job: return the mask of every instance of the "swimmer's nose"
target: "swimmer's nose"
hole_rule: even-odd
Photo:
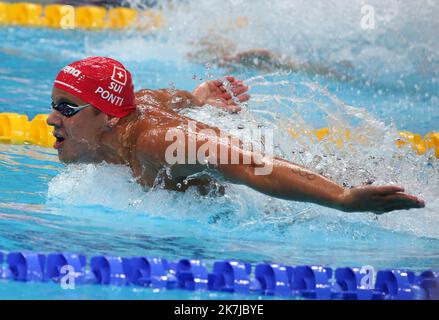
[[[56,129],[61,127],[61,122],[62,122],[61,118],[57,115],[57,111],[54,110],[48,117],[46,121],[46,122],[49,126],[53,126]]]

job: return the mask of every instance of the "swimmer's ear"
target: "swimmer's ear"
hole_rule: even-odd
[[[107,126],[110,128],[114,128],[117,124],[119,122],[120,118],[117,117],[107,116]]]

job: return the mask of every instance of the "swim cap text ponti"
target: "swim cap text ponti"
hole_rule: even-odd
[[[110,58],[102,57],[90,57],[70,64],[61,70],[55,80],[54,86],[58,88],[66,91],[74,95],[105,113],[109,115],[121,118],[126,116],[135,110],[134,95],[134,90],[131,75],[120,62]]]

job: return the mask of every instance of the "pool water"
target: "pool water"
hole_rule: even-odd
[[[370,213],[345,213],[315,205],[274,199],[245,187],[226,183],[226,197],[202,196],[191,190],[183,194],[155,188],[146,192],[134,182],[128,168],[106,164],[62,166],[53,149],[34,146],[0,144],[0,251],[26,250],[46,253],[62,251],[82,253],[87,255],[154,256],[175,260],[182,258],[198,258],[210,265],[216,260],[235,259],[251,262],[277,262],[294,265],[315,264],[334,267],[371,265],[375,268],[407,268],[418,271],[439,267],[439,162],[429,153],[419,157],[408,148],[397,149],[394,142],[398,130],[408,130],[422,134],[439,130],[439,98],[438,93],[439,53],[433,32],[439,13],[439,7],[427,1],[420,7],[410,0],[404,7],[397,1],[381,9],[376,32],[359,30],[357,21],[360,1],[322,2],[315,6],[297,0],[293,11],[290,2],[272,1],[268,14],[262,15],[268,5],[262,1],[250,6],[244,1],[233,1],[224,6],[212,0],[201,3],[184,2],[175,8],[163,7],[168,27],[154,32],[69,31],[12,27],[0,27],[0,112],[16,112],[32,116],[49,112],[52,82],[60,68],[75,60],[94,55],[105,55],[121,60],[133,75],[136,89],[172,87],[190,90],[206,79],[221,77],[229,71],[204,61],[190,61],[186,55],[197,48],[192,42],[205,36],[211,28],[237,42],[238,49],[265,47],[307,63],[324,63],[346,75],[344,79],[282,70],[262,71],[238,67],[233,74],[251,86],[252,99],[239,115],[232,115],[210,107],[181,111],[186,115],[239,135],[241,128],[261,127],[274,130],[277,155],[322,173],[340,183],[355,185],[366,183],[403,185],[408,192],[425,199],[427,204],[423,209],[393,212],[378,217]],[[152,289],[85,286],[72,291],[60,289],[56,284],[23,284],[1,281],[0,298],[194,299],[243,298],[235,295],[173,291],[156,292]],[[342,150],[329,143],[293,140],[287,128],[310,129],[333,126],[366,133],[371,138],[365,146],[353,141]],[[244,11],[248,21],[248,26],[230,30],[231,21],[242,16]],[[322,10],[327,13],[325,23],[316,24]],[[416,18],[408,13],[415,8],[420,15]],[[340,16],[352,17],[335,25]],[[312,19],[299,20],[309,14]]]

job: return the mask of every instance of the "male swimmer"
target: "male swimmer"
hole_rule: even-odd
[[[239,51],[236,44],[230,39],[211,31],[208,36],[204,37],[199,40],[190,43],[193,50],[187,55],[189,59],[197,63],[203,63],[208,62],[219,67],[227,68],[228,72],[234,72],[241,68],[250,69],[254,69],[264,72],[273,72],[279,70],[294,72],[302,72],[314,75],[322,75],[343,80],[349,80],[348,75],[343,72],[338,71],[320,63],[302,63],[285,55],[281,55],[271,50],[264,48],[255,48]],[[346,69],[352,67],[348,61],[343,61],[338,64]]]
[[[199,133],[204,129],[210,129],[211,135],[220,135],[220,130],[195,121],[195,129],[189,127],[193,120],[177,113],[176,109],[209,104],[229,110],[238,109],[237,100],[233,98],[220,80],[207,81],[196,88],[192,93],[174,90],[141,90],[135,93],[130,74],[121,63],[109,58],[93,57],[72,63],[61,70],[55,80],[52,95],[52,112],[46,122],[54,128],[55,144],[60,161],[67,163],[97,163],[104,162],[129,166],[138,182],[144,186],[153,186],[159,175],[165,188],[184,191],[190,186],[204,187],[210,183],[204,178],[185,180],[190,176],[204,172],[207,167],[205,160],[220,156],[220,152],[204,152],[206,159],[196,158],[192,164],[188,157],[188,140],[194,141],[197,151],[203,148],[206,140],[217,138]],[[217,161],[208,170],[214,170],[233,183],[246,185],[258,191],[274,197],[295,201],[306,201],[348,212],[369,211],[379,214],[395,210],[425,207],[424,201],[406,193],[401,186],[360,186],[347,189],[318,174],[280,158],[264,157],[256,151],[249,151],[227,140],[218,138],[216,148],[224,148],[228,155],[238,151],[240,161],[236,164]],[[177,130],[183,133],[184,141],[179,141],[187,150],[185,161],[169,164],[166,158],[168,148],[177,142],[167,137],[167,133]],[[232,92],[241,103],[247,101],[250,97],[244,84],[232,77],[226,77],[232,87]],[[261,175],[255,172],[260,166],[269,166],[273,169],[267,174]],[[252,161],[248,164],[241,160],[250,153]],[[161,174],[166,166],[166,174]]]

